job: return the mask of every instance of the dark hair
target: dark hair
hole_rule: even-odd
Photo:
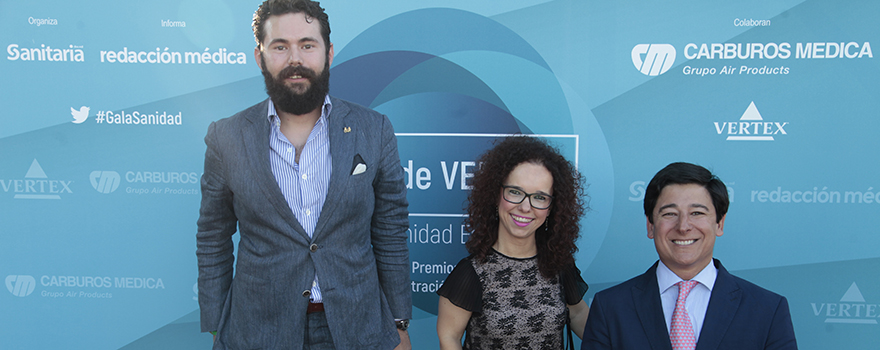
[[[261,46],[265,37],[264,26],[266,21],[270,16],[277,15],[282,15],[288,13],[303,13],[309,17],[318,19],[321,28],[321,32],[327,52],[329,53],[330,43],[330,28],[328,16],[324,11],[319,2],[307,0],[267,0],[262,3],[254,14],[252,27],[257,45]]]
[[[497,215],[498,202],[504,182],[515,167],[523,163],[532,163],[542,165],[553,175],[553,199],[547,219],[535,234],[537,249],[538,268],[543,276],[549,278],[556,276],[563,267],[574,262],[574,254],[577,250],[576,242],[579,236],[579,221],[585,211],[582,177],[576,168],[560,154],[558,150],[538,138],[523,136],[512,136],[505,139],[478,158],[479,169],[474,174],[467,210],[469,215],[465,221],[466,228],[472,233],[465,246],[476,260],[485,262],[488,253],[497,240],[498,236],[499,219]]]
[[[653,224],[653,211],[662,190],[665,186],[673,184],[698,184],[706,188],[712,200],[716,213],[716,223],[720,222],[727,212],[729,205],[729,199],[726,187],[720,179],[705,168],[701,166],[693,164],[681,162],[677,162],[668,165],[657,173],[651,180],[646,189],[644,203],[644,211],[649,221]]]

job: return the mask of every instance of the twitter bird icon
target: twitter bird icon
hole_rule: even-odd
[[[80,124],[86,121],[89,115],[90,108],[85,106],[83,106],[78,110],[77,110],[72,107],[70,108],[71,112],[71,116],[72,115],[74,119],[72,122],[76,124]]]

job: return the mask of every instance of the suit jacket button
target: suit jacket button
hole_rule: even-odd
[[[318,248],[317,244],[312,244],[309,248],[310,251],[312,252],[316,252]]]
[[[303,297],[310,297],[311,292],[309,291],[311,290],[306,290],[302,293]]]

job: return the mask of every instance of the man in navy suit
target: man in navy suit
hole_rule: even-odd
[[[257,45],[253,54],[263,74],[269,99],[210,125],[206,137],[205,171],[201,180],[202,198],[197,237],[198,281],[202,331],[215,333],[214,349],[408,349],[410,344],[406,329],[412,314],[407,239],[408,216],[405,184],[394,132],[388,118],[370,109],[329,96],[329,70],[334,54],[328,18],[317,2],[300,0],[266,0],[255,13],[253,27]],[[237,230],[241,239],[235,255],[232,236]]]
[[[658,172],[647,186],[644,203],[648,237],[653,240],[660,259],[646,273],[598,293],[594,297],[583,336],[582,349],[646,350],[695,349],[701,350],[718,349],[740,350],[763,349],[797,349],[787,301],[781,296],[730,274],[713,255],[715,239],[723,234],[724,222],[729,203],[726,185],[704,168],[690,163],[673,163]],[[693,286],[688,294],[686,288],[680,298],[678,289],[681,285]],[[688,336],[695,345],[683,345]]]

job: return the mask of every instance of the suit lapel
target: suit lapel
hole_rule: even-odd
[[[712,350],[718,348],[732,321],[740,305],[742,291],[736,283],[732,276],[721,264],[719,260],[712,259],[718,271],[715,283],[711,294],[702,328],[696,349],[701,350]]]
[[[663,314],[658,283],[656,275],[656,269],[659,263],[655,263],[646,273],[641,276],[639,283],[635,285],[632,289],[633,304],[646,336],[654,350],[671,350],[672,348],[668,332],[665,326],[665,319]]]
[[[332,163],[332,168],[325,201],[313,234],[313,239],[322,234],[326,225],[338,208],[339,204],[343,202],[342,197],[346,195],[352,163],[355,153],[355,146],[363,130],[353,123],[357,121],[350,117],[350,108],[342,101],[331,97],[331,112],[328,118],[328,133]]]
[[[283,221],[289,223],[293,229],[308,239],[308,235],[302,227],[291,210],[283,194],[271,169],[269,158],[269,149],[270,125],[267,117],[269,100],[266,100],[257,110],[257,112],[245,115],[249,122],[249,127],[242,129],[241,133],[246,150],[246,158],[251,165],[249,168],[254,177],[254,182],[258,184],[269,204],[277,210]]]

